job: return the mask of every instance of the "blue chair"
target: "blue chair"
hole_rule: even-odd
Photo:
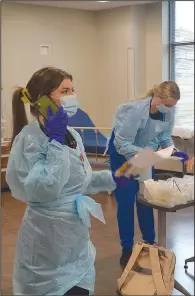
[[[103,155],[104,152],[106,148],[107,138],[98,131],[96,132],[93,130],[88,130],[80,131],[82,130],[77,130],[81,136],[82,137],[86,153]],[[87,113],[80,109],[78,109],[77,114],[72,117],[71,117],[69,122],[69,126],[76,127],[95,127],[94,123],[92,121],[88,115]]]

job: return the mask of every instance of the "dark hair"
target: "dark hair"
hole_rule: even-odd
[[[45,67],[35,72],[29,81],[26,87],[31,98],[33,102],[37,101],[40,95],[49,95],[53,91],[58,88],[62,81],[65,79],[73,80],[72,75],[60,69],[52,67]],[[23,95],[22,94],[23,88],[19,87],[13,92],[12,105],[13,131],[11,143],[11,146],[15,138],[20,132],[23,128],[28,122],[24,104],[21,99]],[[30,110],[33,116],[37,117],[38,115],[36,109],[32,106],[30,106]]]

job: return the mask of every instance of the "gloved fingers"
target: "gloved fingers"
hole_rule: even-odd
[[[186,158],[182,158],[181,161],[182,163],[186,163],[187,162],[189,158],[187,156]]]
[[[189,156],[187,154],[184,158],[183,156],[183,160],[182,158],[183,162],[187,162],[189,160]]]
[[[174,156],[183,157],[184,155],[184,153],[180,151],[177,151],[173,153]]]
[[[116,176],[116,173],[117,171],[113,172],[112,171],[112,175],[114,179],[119,179],[130,180],[134,179],[139,178],[139,174],[135,175],[131,175],[127,176],[126,175],[120,176]]]
[[[55,118],[61,118],[59,119],[65,118],[65,116],[64,112],[63,107],[59,107],[56,113],[54,114],[53,114],[51,109],[49,105],[48,110],[49,113],[50,111],[50,117],[53,116]]]
[[[57,110],[56,114],[61,115],[65,114],[64,113],[62,105],[60,108],[59,106],[58,112]]]
[[[177,156],[182,158],[182,160],[180,161],[184,162],[188,160],[189,159],[188,155],[182,152]]]
[[[188,156],[182,156],[181,159],[182,157],[181,162],[183,163],[187,162],[189,158]]]
[[[189,156],[185,153],[183,153],[183,156],[182,156],[184,160],[184,161],[188,161],[189,160]]]
[[[174,152],[172,155],[178,157],[182,157],[183,156],[183,152],[179,151]]]
[[[51,106],[48,106],[47,113],[48,119],[49,119],[53,116],[53,112],[52,111]]]
[[[177,157],[182,158],[181,161],[181,162],[185,162],[189,160],[189,156],[184,152],[181,151],[177,151],[172,154],[172,155]]]
[[[57,112],[57,114],[58,112],[57,117],[60,118],[63,124],[67,124],[69,119],[69,118],[66,111],[64,111],[63,107],[60,107]]]
[[[132,181],[133,180],[129,177],[124,176],[116,177],[114,173],[112,173],[113,179],[117,186],[118,187],[125,188],[129,186],[129,185]]]
[[[125,175],[120,178],[123,178],[127,180],[131,180],[139,178],[139,177],[138,173],[137,175],[130,175],[127,176]]]
[[[60,116],[64,118],[67,117],[67,112],[65,111],[64,110],[62,106],[60,107],[59,108],[57,112]]]
[[[65,113],[63,109],[61,106],[53,116],[53,113],[51,108],[49,105],[47,112],[48,116],[48,120],[47,120],[48,122],[51,118],[53,123],[53,128],[55,125],[56,129],[58,128],[62,128],[66,125],[68,124],[68,117],[66,111]]]
[[[132,179],[133,178],[135,177],[131,175],[127,176],[123,176],[119,177],[119,179],[127,181]]]

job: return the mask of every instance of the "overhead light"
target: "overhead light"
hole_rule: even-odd
[[[106,3],[111,1],[96,1],[100,3]]]

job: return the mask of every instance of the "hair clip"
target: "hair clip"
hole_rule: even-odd
[[[21,97],[21,101],[22,100],[24,104],[28,104],[28,102],[31,106],[32,105],[29,92],[28,92],[27,88],[23,88],[21,92],[22,92],[23,96]]]

